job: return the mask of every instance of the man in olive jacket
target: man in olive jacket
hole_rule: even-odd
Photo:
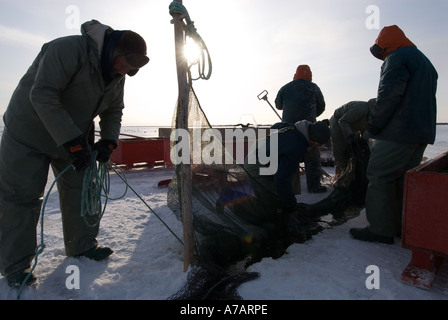
[[[366,129],[367,122],[369,111],[375,105],[376,99],[371,99],[368,101],[351,101],[343,105],[335,110],[333,115],[329,120],[331,132],[331,138],[333,153],[335,160],[335,173],[338,177],[346,168],[352,155],[352,144],[362,137]]]
[[[4,116],[5,126],[0,146],[0,273],[7,277],[9,286],[16,287],[26,279],[28,285],[37,279],[29,271],[30,264],[35,254],[36,244],[36,227],[39,217],[50,164],[56,177],[69,166],[73,167],[62,175],[57,184],[60,200],[66,256],[83,256],[95,260],[105,259],[113,252],[110,248],[98,245],[96,238],[99,226],[89,227],[81,216],[81,198],[84,170],[92,162],[92,149],[98,152],[96,160],[107,162],[118,141],[122,116],[125,75],[135,75],[149,60],[146,54],[146,42],[138,34],[129,30],[123,31],[115,30],[93,19],[81,26],[81,35],[62,37],[45,44],[15,90]],[[93,119],[98,115],[100,120],[100,140],[94,145]]]
[[[375,140],[372,150],[367,170],[367,175],[369,182],[366,198],[366,214],[369,224],[367,228],[356,228],[349,230],[353,237],[360,240],[392,244],[396,235],[401,236],[401,227],[404,178],[406,171],[419,165],[427,145],[434,143],[436,132],[436,117],[437,109],[436,104],[437,72],[429,60],[405,35],[399,27],[393,25],[382,29],[375,43],[371,48],[372,55],[384,61],[381,70],[381,74],[376,104],[370,113],[367,125],[367,130]]]

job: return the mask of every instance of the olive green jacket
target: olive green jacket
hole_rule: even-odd
[[[61,145],[81,135],[87,136],[95,117],[99,115],[100,121],[101,138],[117,141],[119,136],[123,107],[124,77],[117,79],[106,85],[102,75],[100,58],[105,31],[111,28],[93,20],[83,24],[81,28],[82,35],[69,36],[56,39],[43,45],[42,49],[26,73],[20,81],[14,92],[4,116],[5,126],[12,136],[23,143],[36,149],[44,151]]]
[[[376,99],[371,99],[367,102],[363,101],[352,101],[336,109],[333,116],[336,121],[339,125],[345,138],[357,131],[365,132],[366,128],[367,122],[370,110],[374,107]]]

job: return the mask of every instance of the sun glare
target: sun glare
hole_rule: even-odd
[[[187,60],[189,65],[195,64],[200,57],[200,50],[196,43],[191,39],[187,38],[184,48],[184,54]]]

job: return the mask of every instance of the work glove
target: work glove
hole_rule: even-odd
[[[74,169],[79,172],[87,168],[91,164],[92,160],[91,149],[85,138],[82,135],[76,138],[67,142],[63,145],[65,149],[68,153]]]
[[[117,148],[117,144],[113,141],[112,140],[104,139],[105,140],[101,140],[94,144],[94,145],[93,149],[98,152],[97,155],[96,160],[100,162],[108,162],[113,151]]]

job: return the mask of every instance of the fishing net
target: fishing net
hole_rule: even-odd
[[[273,177],[260,177],[256,166],[252,166],[250,161],[245,164],[246,154],[251,155],[253,150],[251,144],[258,146],[258,140],[266,142],[267,132],[260,135],[252,127],[243,132],[241,127],[230,132],[236,135],[229,138],[229,133],[211,127],[194,92],[190,82],[187,129],[177,127],[178,122],[185,123],[184,115],[177,119],[178,113],[176,109],[173,123],[171,159],[175,166],[175,174],[169,186],[168,195],[168,206],[182,222],[182,201],[190,197],[188,192],[182,193],[182,175],[191,173],[191,196],[194,234],[195,241],[194,268],[190,270],[186,285],[171,299],[196,299],[200,298],[219,299],[226,298],[233,299],[237,298],[236,287],[241,283],[252,279],[259,274],[245,272],[246,266],[267,257],[280,257],[292,242],[304,242],[309,232],[305,227],[306,223],[291,215],[286,217],[277,211],[277,196],[269,180]],[[209,79],[211,71],[211,61],[206,47],[193,24],[185,7],[177,2],[171,2],[170,13],[174,17],[181,13],[185,20],[185,36],[192,38],[200,48],[201,56],[197,61],[199,78]],[[209,62],[209,74],[204,73],[206,62]],[[189,70],[188,78],[192,80],[196,79]],[[250,138],[245,138],[246,133],[252,134]],[[181,166],[188,162],[188,167]]]
[[[366,171],[370,150],[367,141],[361,139],[352,146],[352,156],[347,167],[336,183],[330,195],[317,203],[309,204],[300,203],[297,212],[286,215],[278,211],[278,199],[272,183],[268,181],[272,176],[260,176],[257,166],[252,165],[247,161],[254,152],[258,157],[272,130],[249,136],[250,129],[233,128],[228,132],[211,127],[192,88],[189,95],[188,129],[187,138],[172,138],[172,157],[182,155],[182,161],[189,160],[191,165],[192,183],[191,187],[193,223],[195,240],[195,267],[190,271],[186,285],[171,299],[196,299],[200,297],[210,299],[238,299],[236,289],[240,283],[254,279],[258,274],[245,272],[246,267],[266,257],[278,258],[284,254],[287,247],[293,243],[303,243],[323,229],[317,222],[321,216],[330,214],[334,217],[331,225],[340,224],[358,214],[363,205],[367,186]],[[169,186],[168,195],[168,205],[178,219],[182,221],[181,165],[175,165],[175,174]],[[179,148],[179,140],[188,141],[187,148]]]
[[[172,146],[171,158],[181,155],[182,161],[189,160],[191,165],[192,183],[191,187],[193,223],[195,242],[195,267],[189,272],[187,284],[170,299],[238,299],[236,289],[240,283],[254,279],[259,275],[245,271],[247,266],[266,257],[278,258],[284,254],[287,247],[293,243],[303,243],[323,229],[316,221],[322,215],[332,213],[339,221],[343,219],[345,210],[352,205],[362,205],[366,183],[364,178],[369,148],[359,143],[356,156],[350,160],[350,164],[329,197],[315,204],[299,204],[299,211],[286,215],[278,211],[278,199],[272,183],[266,180],[272,179],[271,175],[260,176],[257,166],[251,165],[248,161],[251,154],[260,155],[260,148],[266,145],[270,130],[250,136],[251,129],[235,128],[225,131],[211,127],[194,91],[191,87],[189,95],[188,128],[187,137],[171,136]],[[168,189],[168,206],[181,222],[182,220],[181,165],[175,165],[175,173]],[[178,123],[175,117],[173,123]]]
[[[183,288],[167,299],[172,300],[242,300],[241,296],[238,294],[237,289],[239,285],[245,282],[253,280],[259,277],[259,274],[255,272],[247,272],[242,269],[234,268],[235,269],[225,270],[210,265],[206,267],[197,266],[190,270],[187,276],[187,281]]]
[[[244,132],[240,129],[233,129],[221,135],[222,130],[214,129],[210,131],[211,127],[201,108],[194,91],[190,90],[190,94],[188,119],[190,139],[190,153],[192,180],[192,206],[196,244],[196,262],[200,264],[207,264],[211,261],[225,267],[250,256],[250,262],[257,261],[261,258],[268,256],[277,257],[283,254],[285,247],[283,236],[285,224],[277,210],[277,196],[275,191],[259,183],[260,179],[257,171],[258,167],[248,164],[245,155],[251,154],[256,146],[260,146],[269,134],[269,130],[259,136],[251,147],[247,147],[247,140],[234,143],[237,138],[228,142],[229,132]],[[176,165],[175,174],[170,184],[168,194],[168,205],[178,218],[182,220],[180,180],[180,165]],[[237,151],[231,149],[246,148],[243,156]],[[176,150],[176,142],[173,142],[173,149]],[[265,178],[272,179],[272,175]]]
[[[294,243],[303,243],[323,229],[316,221],[324,213],[333,212],[340,217],[346,208],[353,203],[356,197],[352,197],[351,192],[358,192],[350,185],[354,182],[349,178],[346,185],[338,185],[330,196],[314,206],[301,204],[299,209],[292,212],[284,212],[278,209],[278,197],[273,182],[273,174],[261,174],[260,169],[260,158],[270,152],[270,142],[277,133],[284,129],[279,123],[271,127],[274,132],[261,128],[242,128],[224,129],[212,128],[201,107],[190,81],[188,103],[188,119],[177,119],[179,112],[175,110],[171,135],[171,159],[175,166],[175,173],[168,189],[168,206],[180,221],[182,221],[182,200],[189,198],[189,192],[182,194],[182,177],[187,170],[191,177],[191,196],[194,236],[194,267],[190,269],[186,285],[169,299],[240,299],[236,289],[243,282],[252,280],[258,277],[258,273],[246,272],[247,266],[266,257],[278,258],[284,254],[287,247]],[[203,52],[198,60],[198,78],[209,79],[211,72],[211,61],[206,47],[193,24],[185,7],[177,2],[170,4],[170,13],[183,14],[186,20],[185,35],[194,39]],[[351,176],[357,163],[352,163],[352,167],[347,172],[347,177]],[[188,123],[188,128],[178,128],[177,123]],[[300,178],[292,181],[300,191]],[[210,66],[208,75],[204,73],[207,60]],[[182,167],[184,163],[189,163],[187,167]],[[300,177],[299,168],[296,175]],[[188,79],[192,79],[190,71]],[[331,208],[338,208],[337,212]]]
[[[301,233],[294,239],[285,232],[286,222],[277,212],[277,197],[275,193],[264,186],[256,183],[252,178],[252,174],[244,164],[244,157],[255,148],[249,146],[249,138],[245,138],[242,128],[231,129],[232,134],[240,134],[239,138],[235,136],[229,141],[228,132],[212,128],[207,119],[192,88],[189,95],[188,130],[190,152],[189,156],[192,178],[192,209],[195,240],[195,264],[197,268],[194,272],[206,273],[210,278],[210,284],[188,282],[188,286],[202,286],[204,296],[211,285],[215,284],[216,277],[243,280],[244,270],[235,279],[235,273],[231,276],[227,274],[236,263],[243,261],[245,266],[258,261],[265,257],[279,258],[292,242],[305,241],[306,233]],[[181,193],[181,165],[175,165],[175,174],[169,186],[168,195],[168,206],[182,222]],[[172,157],[181,154],[185,161],[185,148],[178,148],[182,139],[172,139]],[[184,292],[195,292],[196,297],[200,289],[184,288]],[[270,130],[266,130],[258,139],[265,140]],[[252,279],[254,274],[246,274],[247,279]],[[259,145],[257,141],[252,141],[254,146]],[[228,275],[223,277],[222,272]],[[263,196],[257,198],[257,194]]]

